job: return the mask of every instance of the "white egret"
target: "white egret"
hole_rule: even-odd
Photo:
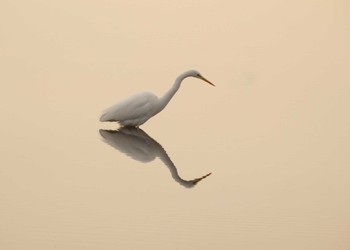
[[[150,92],[143,92],[132,96],[121,102],[116,104],[105,110],[103,115],[99,118],[101,122],[117,122],[123,126],[137,127],[143,124],[152,117],[164,109],[165,107],[178,90],[183,80],[188,77],[194,77],[202,80],[214,86],[216,86],[208,80],[203,77],[198,71],[194,70],[190,70],[182,74],[177,77],[173,85],[165,94],[165,95],[159,98],[154,94]]]

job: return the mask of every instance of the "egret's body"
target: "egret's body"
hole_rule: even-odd
[[[209,83],[209,84],[214,85],[209,81],[202,76],[199,72],[194,70],[190,70],[178,76],[175,82],[165,95],[159,98],[154,94],[150,92],[143,92],[132,96],[119,103],[116,104],[105,110],[104,114],[100,118],[100,122],[117,122],[124,126],[138,127],[143,124],[149,119],[164,109],[171,99],[179,89],[182,82],[185,78],[189,77],[193,77],[198,78]]]

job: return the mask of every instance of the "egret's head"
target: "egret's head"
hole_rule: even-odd
[[[189,77],[194,77],[202,80],[214,86],[215,86],[215,85],[201,75],[198,71],[194,70],[189,70],[191,71],[188,71],[186,75]]]

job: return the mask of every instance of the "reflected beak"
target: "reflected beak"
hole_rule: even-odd
[[[199,76],[199,78],[208,83],[212,85],[212,86],[216,86],[208,80],[202,76]]]

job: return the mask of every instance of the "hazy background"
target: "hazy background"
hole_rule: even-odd
[[[344,0],[242,1],[44,1],[2,0],[0,4],[0,151],[0,249],[309,249],[350,249],[350,168],[350,75],[350,3]],[[183,179],[189,180],[213,172],[193,188],[185,188],[175,181],[162,161],[158,158],[146,164],[135,160],[103,142],[98,129],[117,129],[116,124],[102,124],[97,121],[102,109],[136,92],[150,90],[161,95],[170,87],[177,75],[191,68],[197,69],[217,86],[213,87],[195,79],[186,79],[181,88],[165,110],[142,126],[143,130],[165,149]]]

